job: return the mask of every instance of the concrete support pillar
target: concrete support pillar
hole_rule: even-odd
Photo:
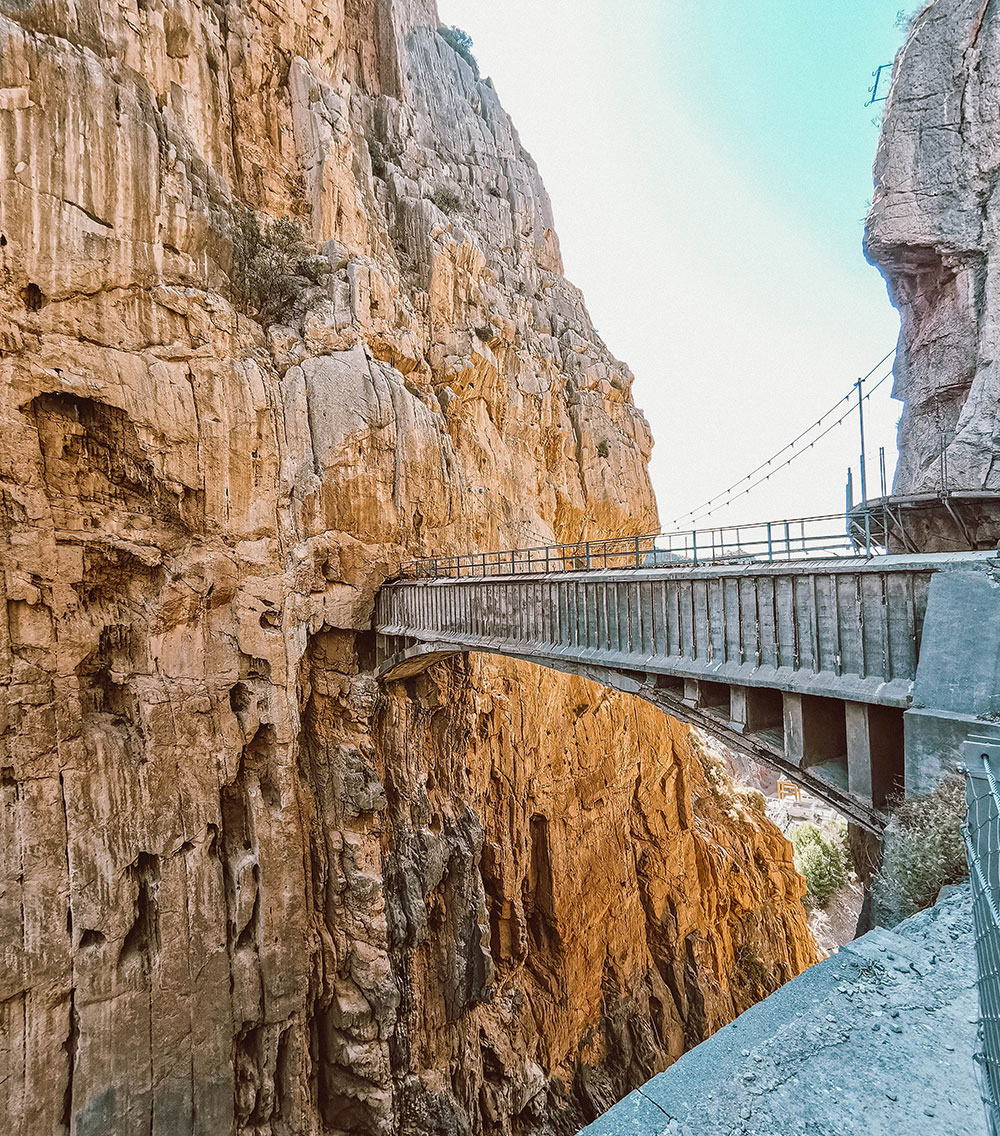
[[[903,789],[904,740],[902,711],[894,708],[851,702],[845,703],[849,789],[853,795],[877,806],[883,805],[889,796]]]
[[[748,720],[749,716],[749,707],[751,692],[750,688],[739,686],[732,686],[730,693],[730,715],[729,728],[735,732],[741,734],[749,730]]]
[[[699,707],[700,702],[700,684],[698,680],[685,678],[684,681],[683,696],[682,701],[684,705],[693,708]]]
[[[783,695],[783,718],[785,755],[802,768],[842,758],[846,755],[846,727],[843,701],[787,692]]]
[[[847,702],[845,708],[848,772],[848,785],[851,795],[868,803],[872,803],[872,757],[869,712],[869,705],[861,703]]]

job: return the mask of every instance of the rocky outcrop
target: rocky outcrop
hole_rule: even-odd
[[[490,84],[440,36],[430,0],[77,3],[0,0],[0,817],[0,1099],[14,1133],[497,1133],[567,1132],[814,959],[788,843],[723,777],[699,737],[629,698],[516,663],[473,657],[384,690],[373,680],[370,620],[375,590],[407,554],[635,532],[655,527],[647,424],[630,399],[631,376],[596,337],[579,293],[564,279],[547,196]],[[259,261],[233,258],[247,209],[300,222],[307,246],[280,317],[265,328],[236,303]]]
[[[960,491],[1000,491],[1000,378],[995,361],[1000,322],[995,254],[1000,208],[995,190],[1000,159],[1000,132],[997,128],[996,95],[1000,70],[1000,15],[987,0],[932,0],[916,16],[896,61],[875,166],[875,191],[866,234],[867,255],[881,268],[902,319],[893,393],[905,403],[899,430],[900,458],[893,491],[898,495]],[[964,518],[964,533],[944,514],[917,524],[916,544],[930,548],[967,545],[968,538],[989,547],[1000,537],[1000,505],[993,503]]]

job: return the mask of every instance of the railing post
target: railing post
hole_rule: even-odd
[[[545,546],[545,570],[547,574],[550,570],[550,551],[549,546]]]
[[[768,558],[769,562],[773,560],[772,522],[767,522],[766,527]]]
[[[692,555],[693,563],[696,567],[698,564],[697,532],[698,530],[692,530]]]
[[[636,535],[635,540],[635,566],[636,568],[640,567],[640,539],[639,535]]]
[[[588,571],[591,567],[591,556],[590,543],[588,540],[585,544],[586,569],[587,567]]]

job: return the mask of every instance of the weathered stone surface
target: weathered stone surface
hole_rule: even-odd
[[[996,96],[1000,86],[1000,14],[986,0],[932,0],[916,17],[896,61],[875,167],[875,191],[866,233],[867,253],[885,274],[902,322],[894,394],[905,402],[899,432],[900,459],[893,491],[908,494],[949,489],[1000,490],[1000,379],[995,364],[1000,327],[996,247],[1000,212],[995,190],[1000,151]]]
[[[548,198],[493,90],[437,35],[434,5],[416,0],[82,3],[0,0],[0,815],[0,1103],[15,1134],[539,1133],[572,1127],[814,959],[787,842],[717,778],[698,738],[643,705],[569,678],[486,659],[450,664],[385,692],[370,677],[373,592],[407,554],[625,533],[655,527],[647,424],[630,399],[631,374],[597,340],[579,293],[563,278]],[[266,330],[229,302],[233,214],[239,201],[271,215],[299,217],[315,251],[290,312]]]
[[[898,1132],[923,1136],[980,1136],[986,1129],[973,1057],[977,1047],[976,961],[970,889],[967,884],[953,889],[934,906],[900,923],[891,933],[879,927],[853,942],[747,1012],[613,1108],[580,1136],[700,1136],[710,1133],[745,1136],[822,1133],[829,1136]]]

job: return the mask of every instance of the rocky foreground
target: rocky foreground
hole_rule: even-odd
[[[580,1136],[792,1136],[891,1136],[984,1136],[985,1116],[974,1073],[978,1010],[970,888],[956,887],[934,907],[902,922],[892,932],[878,928],[845,946],[739,1018],[618,1104]]]

